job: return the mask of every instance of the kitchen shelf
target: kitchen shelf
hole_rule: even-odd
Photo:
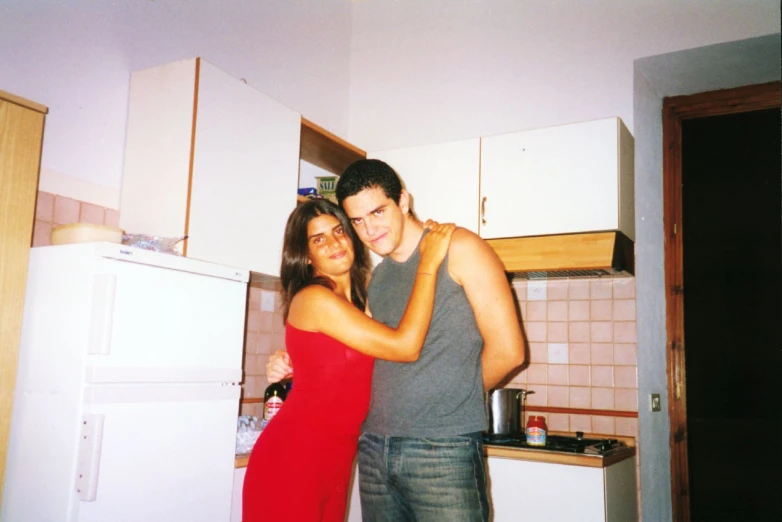
[[[300,155],[300,159],[337,175],[342,174],[346,167],[355,161],[366,158],[366,152],[314,123],[302,117],[301,122]]]

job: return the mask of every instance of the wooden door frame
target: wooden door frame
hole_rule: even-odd
[[[665,279],[667,342],[667,375],[670,425],[671,483],[673,521],[678,522],[690,521],[687,418],[683,303],[684,293],[683,270],[682,176],[682,124],[683,120],[753,111],[780,107],[782,83],[778,82],[769,83],[690,95],[672,97],[663,99],[663,190],[665,249]]]

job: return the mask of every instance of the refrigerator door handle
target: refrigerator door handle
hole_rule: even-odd
[[[116,282],[116,274],[97,274],[94,281],[91,317],[91,327],[88,354],[108,355],[110,351]]]
[[[80,434],[77,471],[76,482],[76,491],[81,501],[91,502],[96,500],[99,474],[104,420],[104,414],[88,414],[83,416]]]

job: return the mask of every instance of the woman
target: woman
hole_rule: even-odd
[[[298,207],[288,219],[284,240],[281,273],[283,292],[283,315],[286,322],[286,347],[296,368],[296,383],[284,406],[265,429],[254,448],[246,472],[243,495],[243,521],[344,521],[352,465],[362,424],[368,411],[373,357],[402,362],[416,361],[420,353],[432,314],[437,270],[446,255],[454,225],[433,225],[419,244],[421,260],[413,291],[399,326],[395,330],[365,315],[368,256],[347,217],[339,207],[327,200],[312,200]]]

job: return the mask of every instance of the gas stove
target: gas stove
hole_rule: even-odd
[[[548,435],[545,446],[537,446],[527,445],[525,434],[509,435],[484,434],[484,445],[527,449],[541,451],[548,451],[574,454],[581,454],[601,456],[607,456],[623,450],[626,446],[623,442],[616,439],[584,438],[583,432],[576,432],[576,436]]]

